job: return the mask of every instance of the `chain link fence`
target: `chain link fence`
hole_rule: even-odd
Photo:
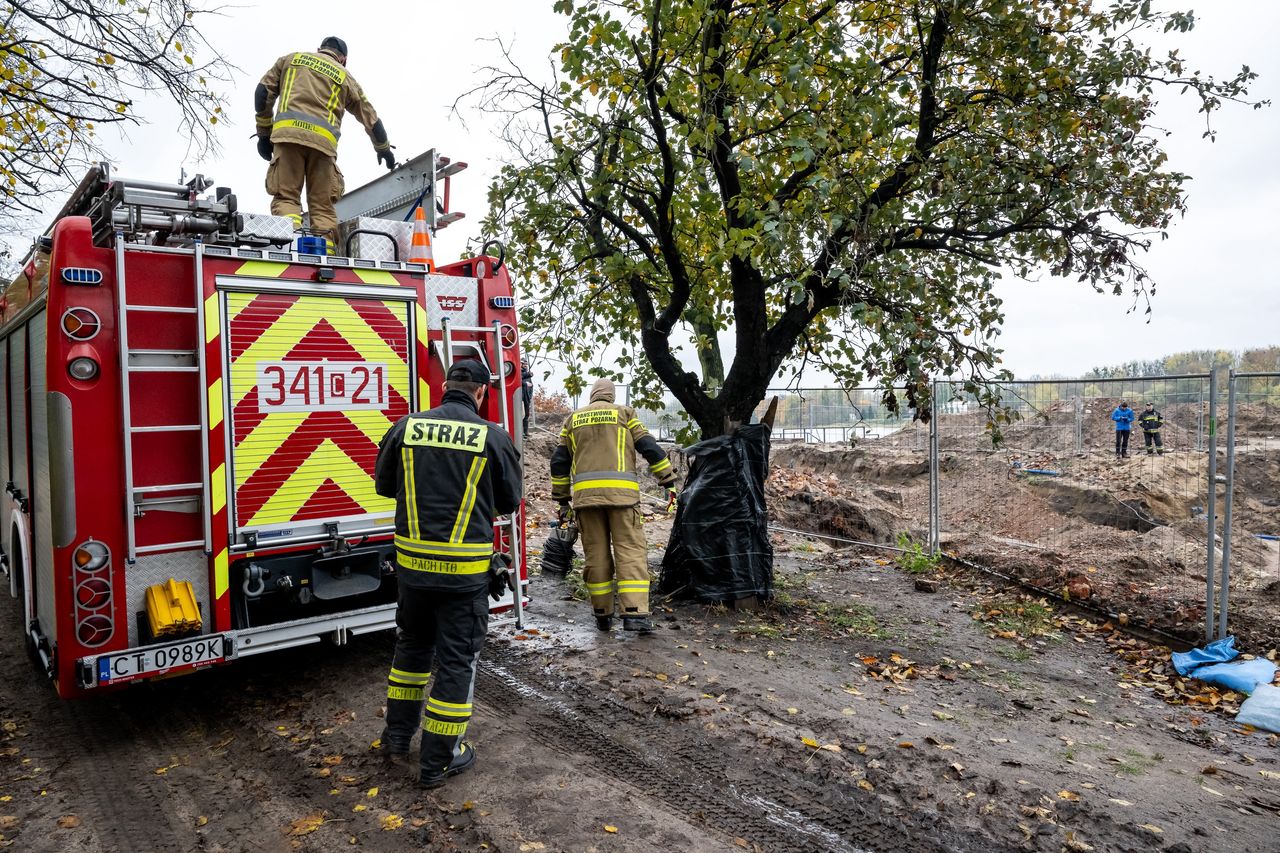
[[[989,385],[1010,419],[997,425],[997,443],[986,410],[956,384],[937,382],[928,423],[913,410],[890,413],[881,388],[771,389],[752,417],[759,420],[772,397],[778,397],[768,494],[773,528],[822,536],[834,542],[894,549],[915,544],[1009,574],[1069,598],[1100,600],[1117,610],[1156,616],[1153,622],[1185,632],[1202,622],[1207,636],[1225,634],[1227,607],[1237,620],[1240,604],[1256,610],[1272,607],[1280,619],[1280,491],[1280,372],[1002,382]],[[658,409],[636,409],[642,422],[661,441],[675,441],[687,422],[680,405],[670,400]],[[1116,412],[1128,402],[1131,420],[1127,444],[1117,443]],[[630,387],[619,384],[617,401],[631,403]],[[1159,418],[1143,423],[1148,403]]]

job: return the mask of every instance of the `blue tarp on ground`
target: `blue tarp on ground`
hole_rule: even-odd
[[[1175,668],[1180,675],[1190,675],[1193,670],[1206,664],[1221,663],[1233,660],[1240,654],[1234,647],[1236,637],[1230,636],[1210,643],[1202,649],[1198,648],[1185,653],[1175,652],[1170,655]]]
[[[1250,694],[1260,685],[1269,685],[1274,679],[1277,667],[1268,660],[1257,658],[1250,660],[1231,662],[1240,655],[1234,647],[1235,637],[1231,636],[1210,643],[1203,648],[1183,653],[1173,652],[1171,657],[1177,673],[1241,693]]]

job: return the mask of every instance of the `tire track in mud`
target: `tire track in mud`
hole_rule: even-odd
[[[872,851],[966,851],[994,853],[1008,849],[993,839],[962,831],[947,834],[882,815],[876,798],[859,796],[833,783],[818,784],[773,762],[741,760],[691,727],[643,717],[616,701],[583,694],[571,695],[530,662],[497,651],[481,661],[476,695],[493,711],[508,717],[528,717],[529,737],[554,750],[587,761],[594,770],[618,780],[682,816],[693,825],[701,825],[730,838],[740,837],[771,851],[828,851],[832,853],[868,853]]]

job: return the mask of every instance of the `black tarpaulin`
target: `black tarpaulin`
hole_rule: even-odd
[[[739,427],[733,434],[700,442],[686,449],[690,462],[689,474],[682,490],[659,581],[660,593],[705,602],[730,602],[755,595],[763,599],[772,597],[773,551],[768,536],[764,483],[768,470],[770,428],[762,423]]]

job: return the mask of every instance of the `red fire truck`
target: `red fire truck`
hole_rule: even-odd
[[[501,251],[438,268],[405,260],[413,229],[405,214],[421,203],[437,228],[460,216],[447,210],[447,179],[461,167],[431,151],[343,199],[344,237],[335,255],[299,253],[292,221],[240,212],[234,194],[199,177],[184,185],[120,179],[104,164],[90,170],[0,297],[0,481],[5,487],[1,564],[18,604],[28,648],[64,697],[325,640],[341,644],[354,635],[393,627],[396,593],[392,502],[375,495],[373,476],[378,442],[397,418],[430,406],[453,359],[474,356],[490,366],[493,386],[484,416],[508,429],[519,443],[522,418],[515,305]],[[526,578],[522,511],[495,524],[495,548],[512,556],[520,579]],[[524,594],[498,602],[521,620]]]

